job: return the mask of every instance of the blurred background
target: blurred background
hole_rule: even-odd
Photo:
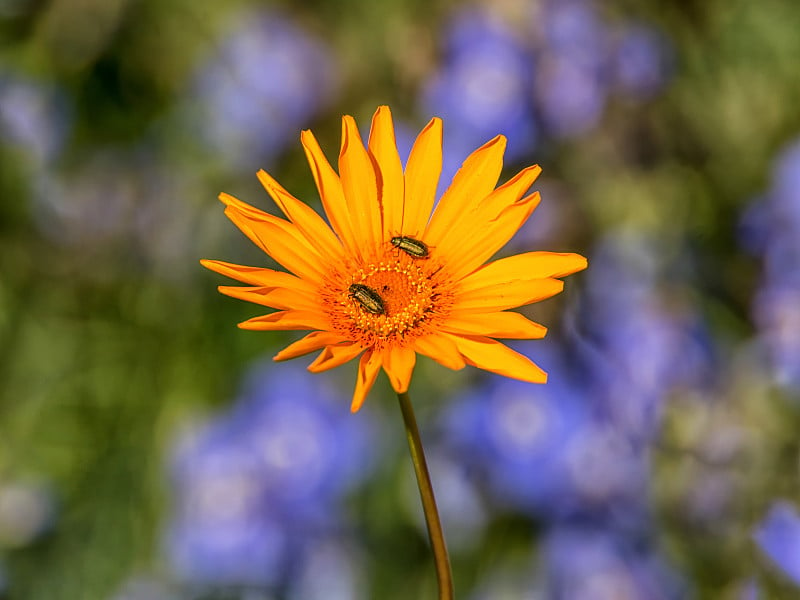
[[[551,372],[546,387],[517,383],[470,369],[454,373],[421,358],[411,387],[444,520],[460,600],[629,600],[798,598],[800,578],[800,4],[791,0],[665,0],[339,1],[280,2],[172,0],[0,0],[0,598],[32,600],[288,600],[433,599],[436,581],[396,399],[382,375],[360,414],[349,414],[353,365],[323,376],[304,373],[306,359],[274,366],[269,358],[295,336],[238,331],[235,324],[262,311],[215,292],[225,280],[200,268],[200,257],[261,266],[268,260],[224,217],[216,196],[222,190],[275,213],[254,172],[265,167],[295,195],[320,208],[299,141],[300,129],[313,128],[330,158],[338,152],[341,113],[354,115],[365,131],[378,104],[392,106],[403,158],[420,128],[433,114],[445,118],[445,182],[471,150],[500,132],[508,136],[505,179],[527,164],[542,164],[542,204],[505,251],[574,251],[589,256],[590,269],[568,279],[565,293],[524,311],[551,328],[545,340],[514,345]]]

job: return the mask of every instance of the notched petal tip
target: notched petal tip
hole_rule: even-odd
[[[234,197],[226,192],[222,192],[218,195],[218,199],[227,206],[230,206],[237,203],[239,201]]]
[[[493,146],[497,144],[501,145],[504,150],[507,144],[507,140],[506,136],[502,134],[499,134],[484,144],[481,148],[485,148]]]

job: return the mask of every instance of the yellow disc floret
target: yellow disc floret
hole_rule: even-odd
[[[334,329],[369,346],[381,347],[388,343],[401,344],[427,332],[431,324],[446,315],[452,303],[453,285],[446,278],[437,260],[420,260],[387,243],[373,259],[347,261],[346,265],[338,265],[321,290],[321,295]],[[376,311],[368,298],[374,294],[379,298],[382,311]]]

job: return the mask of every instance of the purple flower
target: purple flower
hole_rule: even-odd
[[[776,160],[771,179],[770,188],[764,196],[753,200],[743,214],[741,221],[742,242],[747,248],[759,253],[767,255],[769,276],[783,277],[787,270],[790,276],[795,277],[800,269],[798,258],[798,232],[800,232],[800,141],[795,141],[782,150]]]
[[[608,58],[610,43],[608,28],[598,13],[592,0],[552,0],[546,3],[541,15],[541,27],[545,40],[544,50],[548,55],[565,59],[571,64],[588,72],[598,72],[605,68]]]
[[[167,541],[167,552],[174,569],[181,578],[203,584],[271,586],[283,582],[290,566],[303,561],[314,540],[335,530],[339,521],[339,501],[368,471],[368,413],[354,420],[342,399],[332,392],[333,386],[323,378],[310,379],[285,367],[278,376],[270,367],[255,367],[233,409],[185,439],[176,448],[172,469],[175,491],[175,504]]]
[[[514,33],[489,13],[480,11],[467,11],[456,16],[445,35],[446,53],[442,67],[427,84],[423,93],[424,111],[443,117],[447,125],[444,138],[446,162],[443,167],[442,181],[449,181],[463,160],[471,150],[500,133],[508,138],[506,157],[510,160],[518,159],[532,149],[536,141],[537,129],[529,96],[533,72],[531,58],[527,50],[515,37]]]
[[[3,144],[10,143],[18,146],[32,159],[38,164],[54,160],[63,147],[71,125],[71,112],[64,94],[56,87],[20,77],[5,76],[0,78],[0,138]]]
[[[557,527],[547,537],[544,549],[544,556],[550,593],[548,597],[557,600],[589,599],[594,600],[668,600],[686,597],[686,591],[673,572],[650,550],[602,529],[570,527]]]
[[[362,418],[354,419],[340,397],[332,392],[332,382],[307,377],[302,369],[295,366],[283,367],[279,376],[268,366],[254,370],[245,385],[241,400],[230,415],[231,426],[239,432],[241,442],[258,461],[262,482],[285,515],[306,520],[317,517],[368,474],[375,458],[375,445],[370,435],[368,412]]]
[[[646,99],[652,97],[662,90],[670,74],[670,70],[667,41],[657,30],[642,24],[625,26],[614,50],[613,74],[616,87],[619,91],[636,99]]]
[[[767,514],[754,533],[753,536],[761,551],[791,579],[796,585],[800,586],[800,516],[795,506],[787,501],[777,501],[772,505]]]
[[[756,322],[760,330],[761,341],[765,349],[776,379],[780,385],[800,390],[800,285],[784,285],[777,282],[762,289],[756,297],[754,309]]]
[[[556,138],[569,138],[581,135],[589,131],[598,123],[605,106],[608,86],[606,77],[609,48],[609,35],[592,2],[580,0],[568,0],[546,3],[539,18],[544,44],[540,49],[534,90],[536,103],[540,116],[548,134]]]
[[[444,438],[451,453],[471,468],[476,478],[484,482],[495,504],[527,513],[558,519],[601,515],[628,525],[644,516],[648,473],[646,456],[612,425],[596,419],[587,390],[567,384],[572,379],[560,361],[551,359],[551,364],[543,363],[551,376],[547,386],[537,386],[492,376],[487,385],[471,394],[452,402],[444,420]]]
[[[194,92],[199,98],[196,126],[212,150],[235,166],[269,165],[295,137],[297,130],[307,127],[316,113],[331,100],[335,91],[335,65],[330,50],[286,18],[272,12],[243,15],[220,46],[219,53],[206,64],[198,76]]]
[[[597,125],[605,107],[607,95],[606,86],[595,70],[563,57],[558,57],[545,60],[539,64],[535,87],[540,115],[548,133],[555,138],[572,138],[586,133]]]
[[[753,311],[760,339],[779,384],[791,388],[800,388],[800,311],[797,307],[800,300],[800,193],[797,187],[800,183],[800,142],[794,142],[781,152],[776,162],[770,188],[764,198],[756,201],[745,211],[742,220],[742,243],[752,250],[762,255],[764,270],[762,283],[754,300]]]
[[[657,257],[661,255],[656,244],[642,238],[618,234],[607,236],[598,246],[592,259],[592,272],[588,274],[588,290],[582,306],[589,338],[576,340],[592,381],[599,408],[605,417],[634,441],[645,441],[658,431],[662,404],[668,392],[675,388],[697,388],[708,384],[713,372],[713,357],[708,333],[702,320],[690,309],[690,305],[666,304],[661,290],[656,283],[667,266],[658,262]]]
[[[800,140],[797,140],[783,150],[778,158],[773,172],[771,196],[775,214],[775,224],[786,228],[786,232],[800,232]]]
[[[183,442],[178,451],[173,469],[176,487],[175,513],[169,527],[167,550],[173,568],[181,578],[200,583],[222,585],[269,585],[277,583],[284,569],[290,536],[280,522],[267,494],[257,459],[248,448],[242,446],[236,433],[222,423],[209,426]]]
[[[288,600],[355,600],[367,597],[361,561],[356,553],[338,540],[327,538],[321,538],[310,541],[308,550],[290,585],[287,596]]]

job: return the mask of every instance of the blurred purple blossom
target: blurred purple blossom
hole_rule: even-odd
[[[621,32],[614,49],[612,66],[615,86],[622,94],[637,99],[648,99],[662,90],[671,74],[669,47],[664,35],[657,30],[644,24],[627,25]]]
[[[309,33],[278,13],[264,12],[241,15],[219,46],[219,52],[204,65],[198,75],[193,93],[200,97],[195,125],[212,151],[233,165],[252,169],[253,165],[270,166],[289,143],[294,142],[298,131],[308,127],[315,115],[331,101],[336,91],[336,65],[331,51]]]
[[[290,537],[266,492],[256,456],[247,448],[242,446],[237,435],[222,424],[215,424],[199,432],[195,439],[185,441],[179,449],[174,469],[176,508],[169,530],[167,549],[172,567],[181,578],[194,582],[219,584],[260,585],[276,584],[286,566]]]
[[[444,175],[451,177],[468,153],[498,133],[508,137],[507,160],[518,161],[531,154],[545,135],[556,139],[571,138],[587,133],[598,124],[611,94],[617,92],[636,100],[647,100],[663,89],[670,75],[668,40],[657,29],[641,24],[612,25],[605,20],[592,0],[562,0],[545,2],[537,6],[527,26],[516,29],[502,20],[500,13],[475,9],[460,10],[452,18],[444,34],[442,64],[423,88],[422,103],[424,110],[444,117],[446,122]]]
[[[602,70],[606,65],[610,43],[610,35],[606,24],[597,10],[596,4],[591,0],[550,0],[545,3],[538,22],[541,36],[544,40],[544,51],[549,55],[566,59],[576,66],[595,72]]]
[[[796,140],[783,149],[776,158],[768,189],[764,195],[751,201],[743,213],[740,224],[740,237],[744,246],[754,252],[765,255],[767,262],[767,276],[770,280],[792,278],[800,283],[800,245],[798,241],[800,229],[800,140]]]
[[[241,443],[257,458],[262,482],[269,494],[279,505],[284,514],[308,519],[321,510],[328,511],[342,495],[365,477],[375,460],[376,452],[372,437],[368,411],[360,418],[353,418],[342,398],[332,392],[333,383],[325,378],[311,378],[301,368],[283,365],[280,372],[268,367],[254,370],[246,381],[239,401],[228,416],[230,427],[236,431]]]
[[[288,600],[359,600],[367,597],[365,575],[362,569],[360,558],[355,551],[335,539],[320,538],[314,540],[309,544],[301,565],[292,579],[287,595]]]
[[[800,284],[783,285],[779,282],[774,282],[761,289],[756,296],[754,309],[756,322],[759,328],[761,340],[776,381],[787,388],[800,389]]]
[[[594,127],[602,115],[606,102],[608,86],[607,77],[610,42],[607,27],[598,14],[595,4],[589,0],[568,0],[545,3],[538,23],[544,43],[538,57],[538,68],[535,86],[535,94],[540,116],[549,135],[558,138],[569,138],[584,134]]]
[[[562,57],[546,59],[540,63],[536,81],[537,102],[542,120],[549,134],[557,138],[570,138],[585,134],[597,124],[605,107],[607,93],[604,85],[595,71]]]
[[[763,197],[753,201],[743,212],[740,228],[741,241],[745,247],[761,256],[763,260],[763,278],[753,302],[753,316],[759,331],[759,337],[777,381],[781,385],[796,389],[800,388],[800,306],[800,142],[794,141],[777,156],[769,188]]]
[[[796,140],[783,150],[777,160],[772,176],[771,200],[775,216],[775,224],[783,224],[787,230],[796,233],[800,231],[800,140]]]
[[[0,143],[5,144],[10,143],[19,147],[37,164],[49,162],[56,158],[63,147],[71,127],[71,111],[65,94],[51,83],[42,83],[29,79],[3,74],[0,78]]]
[[[753,535],[755,540],[761,551],[791,579],[796,585],[800,586],[800,515],[794,505],[786,501],[778,501],[773,504]]]
[[[368,471],[374,451],[369,450],[369,416],[365,413],[354,420],[345,405],[320,378],[311,378],[287,366],[278,373],[268,367],[255,368],[234,408],[182,441],[176,449],[172,467],[176,501],[166,547],[174,570],[183,578],[196,583],[269,586],[280,583],[293,563],[302,561],[314,539],[335,531],[340,525],[339,502]]]
[[[446,51],[442,67],[427,84],[423,93],[423,105],[425,111],[442,117],[445,121],[443,182],[448,183],[463,160],[470,152],[498,134],[508,137],[507,160],[516,160],[528,153],[536,143],[537,129],[529,96],[533,72],[528,51],[511,30],[490,13],[471,10],[457,14],[444,34],[444,46]]]
[[[590,260],[592,268],[587,274],[588,289],[582,307],[589,338],[576,338],[592,381],[598,408],[615,426],[632,440],[642,442],[651,438],[658,431],[662,405],[669,392],[676,388],[701,388],[709,384],[713,373],[714,359],[710,335],[700,315],[696,314],[688,303],[666,302],[662,283],[667,266],[656,258],[661,255],[655,241],[613,231],[600,241]]]
[[[633,543],[602,529],[569,526],[555,528],[546,538],[544,551],[549,592],[547,597],[553,600],[641,600],[669,600],[687,597],[683,584],[659,557],[642,542]]]
[[[571,378],[558,358],[542,361],[541,349],[537,357],[551,376],[545,387],[497,377],[490,377],[486,385],[452,403],[444,417],[444,438],[451,452],[470,467],[480,481],[484,481],[495,503],[527,513],[555,519],[568,519],[600,515],[621,525],[635,525],[645,514],[648,470],[645,456],[611,426],[596,420],[585,391],[568,383]]]

